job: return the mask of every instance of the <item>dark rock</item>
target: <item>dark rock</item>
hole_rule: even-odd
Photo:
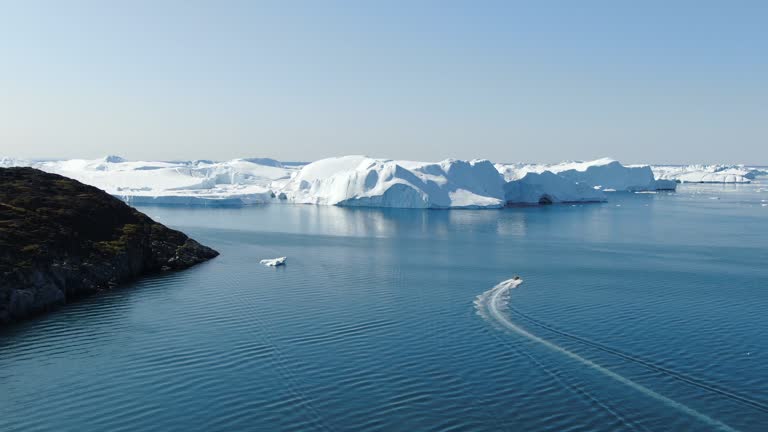
[[[112,288],[118,284],[151,272],[184,269],[217,256],[218,252],[191,239],[181,232],[167,228],[116,198],[98,189],[61,176],[29,168],[0,168],[0,325],[48,311],[75,298]]]

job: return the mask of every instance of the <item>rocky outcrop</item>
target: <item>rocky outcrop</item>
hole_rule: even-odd
[[[64,177],[29,168],[0,168],[0,325],[48,311],[73,299],[111,288],[122,282],[153,272],[184,269],[217,256],[218,252],[191,239],[181,232],[166,227],[101,190]]]

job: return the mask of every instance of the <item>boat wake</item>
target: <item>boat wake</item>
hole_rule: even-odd
[[[735,431],[735,429],[692,408],[671,399],[619,374],[550,341],[534,334],[512,322],[505,312],[509,305],[510,291],[520,286],[524,280],[515,278],[503,281],[477,297],[475,301],[475,305],[479,315],[500,328],[515,333],[580,363],[647,396],[720,430],[729,431]]]
[[[584,338],[554,327],[536,319],[509,305],[508,309],[528,322],[551,332],[578,342],[603,352],[611,354],[644,367],[649,370],[661,373],[677,380],[715,394],[725,397],[743,405],[751,407],[764,412],[768,412],[768,405],[733,392],[691,377],[624,352]]]

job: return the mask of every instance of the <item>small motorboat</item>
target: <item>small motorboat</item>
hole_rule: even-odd
[[[267,259],[261,259],[260,263],[266,266],[271,266],[275,267],[285,265],[287,258],[288,257],[277,257],[279,258]]]

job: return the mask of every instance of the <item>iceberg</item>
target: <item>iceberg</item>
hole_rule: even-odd
[[[550,172],[578,184],[585,185],[608,192],[618,191],[629,192],[664,190],[674,190],[676,185],[668,182],[658,183],[650,166],[646,165],[636,165],[626,166],[610,158],[604,158],[585,162],[565,162],[553,165],[543,164],[496,164],[497,168],[508,181],[520,179],[529,173],[537,173]]]
[[[346,206],[446,209],[451,208],[478,209],[483,208],[499,208],[509,205],[572,202],[605,202],[604,194],[587,185],[577,183],[551,173],[533,173],[508,181],[489,160],[473,160],[469,161],[450,159],[435,163],[378,159],[361,156],[346,156],[320,160],[304,166],[285,186],[280,192],[288,201],[299,203]]]
[[[202,161],[128,161],[118,156],[108,156],[97,160],[76,159],[61,161],[30,162],[1,159],[0,163],[29,166],[75,179],[83,183],[95,186],[134,205],[144,204],[230,206],[266,203],[271,201],[274,196],[272,188],[275,183],[289,180],[297,168],[286,168],[276,161],[269,159],[236,159],[224,162]]]
[[[508,204],[542,204],[565,203],[606,202],[606,196],[604,192],[586,184],[573,182],[565,178],[548,171],[538,173],[529,171],[522,178],[508,182],[504,185],[505,199]]]
[[[23,167],[31,166],[32,162],[21,159],[17,159],[8,157],[0,157],[0,168]]]
[[[756,168],[748,168],[742,165],[699,165],[677,166],[666,166],[660,165],[651,167],[654,173],[659,179],[670,180],[682,183],[750,183],[758,177],[766,175],[766,171]]]
[[[281,190],[291,202],[327,205],[370,207],[423,208],[499,208],[504,206],[504,180],[488,160],[463,161],[450,159],[437,163],[375,159],[363,156],[347,156],[324,159],[304,166]]]
[[[656,190],[657,186],[654,175],[650,167],[646,165],[638,166],[625,166],[617,161],[608,158],[604,158],[593,161],[566,163],[550,166],[547,170],[573,181],[590,185],[597,188],[631,192]]]

